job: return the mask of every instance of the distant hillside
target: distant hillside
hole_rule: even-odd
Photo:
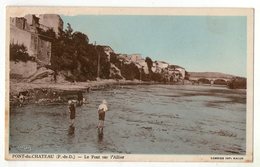
[[[191,78],[192,77],[197,77],[195,78],[199,77],[204,78],[210,77],[217,78],[226,78],[230,79],[234,77],[238,77],[237,76],[223,73],[215,72],[189,72]]]

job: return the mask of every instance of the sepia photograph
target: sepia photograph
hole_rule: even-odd
[[[96,8],[51,7],[8,7],[6,15],[6,118],[5,155],[7,160],[65,160],[104,161],[175,161],[252,162],[253,154],[253,9],[247,8]]]

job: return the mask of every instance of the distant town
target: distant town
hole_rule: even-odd
[[[25,82],[34,82],[38,80],[46,82],[85,82],[93,80],[107,79],[124,80],[137,80],[147,82],[153,82],[179,84],[194,84],[229,85],[234,81],[239,81],[228,87],[233,88],[246,88],[246,78],[220,73],[200,72],[187,72],[185,68],[175,64],[170,64],[164,61],[157,60],[153,60],[149,57],[142,57],[142,55],[137,53],[132,54],[120,53],[115,53],[111,47],[89,43],[88,35],[78,31],[74,31],[69,23],[64,31],[63,21],[59,15],[51,14],[46,14],[36,15],[30,14],[23,17],[16,17],[10,18],[10,78],[14,80],[19,80]]]

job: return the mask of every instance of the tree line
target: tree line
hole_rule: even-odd
[[[122,77],[128,80],[140,79],[144,81],[162,81],[162,76],[159,74],[153,73],[151,69],[153,64],[152,59],[147,56],[145,60],[148,66],[149,74],[145,74],[143,69],[139,69],[132,61],[130,64],[122,62],[122,60],[119,60],[119,54],[112,52],[110,55],[110,60],[108,59],[108,55],[106,54],[103,46],[89,43],[89,39],[87,35],[83,33],[78,31],[74,31],[69,22],[65,30],[59,29],[58,35],[56,35],[52,28],[46,31],[39,29],[39,34],[50,37],[52,45],[51,46],[51,57],[50,64],[45,66],[55,71],[55,73],[59,73],[65,76],[65,79],[69,81],[80,81],[82,82],[90,80],[96,80],[97,76],[103,79],[122,79]],[[10,44],[10,60],[15,61],[35,61],[33,58],[29,56],[27,52],[27,48],[23,45],[15,44]],[[121,72],[121,76],[116,75],[112,76],[110,75],[111,63],[113,63]],[[100,65],[100,70],[98,75],[98,61]]]

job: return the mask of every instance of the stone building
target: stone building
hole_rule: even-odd
[[[130,59],[130,61],[135,62],[133,63],[137,62],[142,59],[141,55],[137,53],[138,54],[133,54],[129,55]]]
[[[149,72],[147,64],[145,61],[145,59],[139,59],[135,62],[136,66],[140,69],[143,69],[145,74],[149,74]]]
[[[169,63],[162,61],[156,61],[152,63],[154,64],[153,65],[151,70],[156,73],[160,73],[164,70],[168,68],[169,64]]]
[[[110,61],[111,54],[114,53],[113,49],[109,46],[102,46],[104,50],[104,52],[105,52],[107,56],[107,60]]]
[[[47,18],[52,19],[52,17],[44,17],[44,14],[40,17],[30,14],[23,17],[14,17],[10,18],[10,44],[19,44],[25,46],[29,55],[30,56],[35,57],[36,62],[10,62],[11,74],[16,74],[22,77],[28,77],[37,71],[37,69],[41,66],[50,64],[51,54],[51,43],[53,39],[39,32],[43,31],[53,28],[54,32],[56,28],[62,28],[63,22],[56,22],[56,20],[47,22]],[[53,23],[50,28],[48,23],[52,23]],[[61,18],[58,15],[57,18]]]
[[[185,68],[182,67],[177,65],[170,65],[169,67],[171,70],[172,68],[174,72],[178,75],[179,75],[180,79],[184,79],[185,77],[185,70],[186,72]]]
[[[52,28],[56,35],[57,37],[59,33],[59,29],[63,30],[63,23],[64,25],[63,21],[59,15],[53,14],[41,14],[39,15],[38,15],[40,27],[41,28],[46,31],[47,30],[50,28]]]

